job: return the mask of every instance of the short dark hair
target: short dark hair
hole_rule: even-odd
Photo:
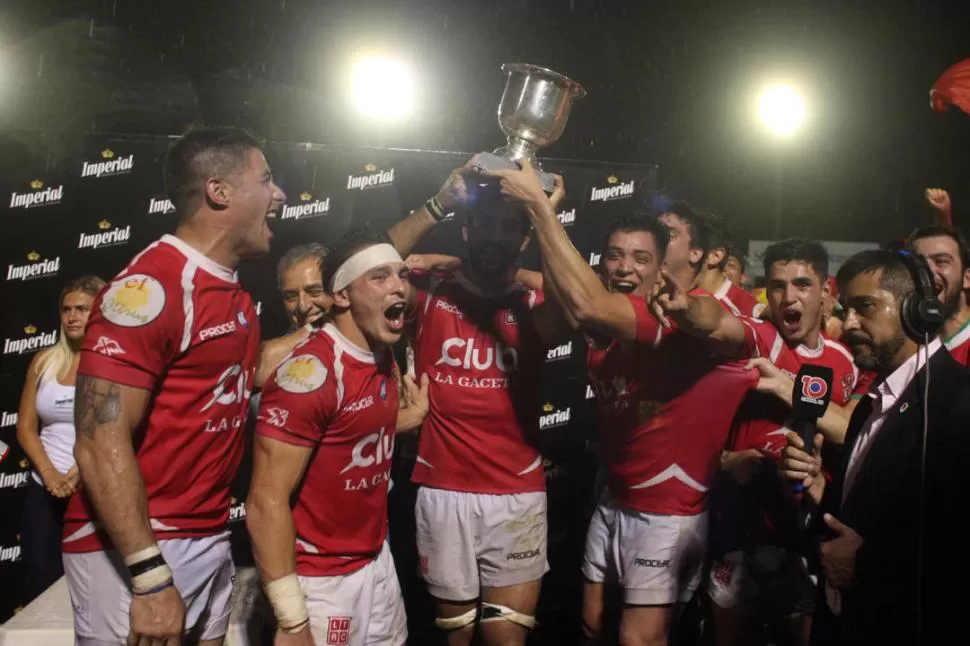
[[[246,167],[248,150],[261,148],[261,142],[247,131],[232,127],[200,127],[191,129],[174,144],[166,156],[163,173],[165,189],[179,216],[183,220],[193,214],[192,203],[204,197],[203,193],[205,180],[212,177],[227,177],[240,172]]]
[[[747,269],[747,257],[740,247],[732,243],[727,254],[729,258],[732,257],[738,260],[739,264],[740,264],[742,273],[745,273]]]
[[[603,240],[602,249],[604,254],[611,237],[617,232],[643,232],[651,234],[654,239],[659,255],[659,260],[663,260],[670,238],[669,229],[657,220],[656,214],[639,211],[618,214],[611,222],[606,235]]]
[[[312,242],[293,247],[284,254],[279,261],[277,267],[277,274],[278,284],[281,288],[282,275],[299,263],[305,260],[313,259],[322,264],[323,259],[327,256],[327,248],[318,243]]]
[[[690,248],[702,248],[706,255],[708,249],[708,244],[707,239],[709,231],[705,226],[705,218],[701,213],[687,202],[683,200],[675,200],[666,204],[663,209],[658,215],[673,214],[679,217],[686,225],[691,238],[690,243]]]
[[[718,266],[718,269],[723,269],[726,265],[732,248],[730,230],[729,226],[724,217],[716,213],[710,212],[704,212],[700,214],[703,222],[702,228],[706,230],[705,256],[710,254],[710,252],[721,248],[724,252],[724,256]]]
[[[366,226],[349,229],[343,234],[326,254],[321,264],[322,275],[326,291],[332,294],[332,284],[336,271],[351,257],[358,252],[368,247],[385,243],[391,244],[391,240],[386,231],[381,228],[365,225]]]
[[[872,249],[862,251],[850,257],[839,269],[836,277],[839,293],[844,293],[845,287],[850,281],[860,275],[881,272],[880,281],[880,287],[891,292],[900,300],[915,290],[915,283],[909,268],[903,260],[900,252],[884,249]]]
[[[790,262],[795,261],[804,262],[812,267],[822,283],[828,279],[829,259],[828,252],[820,242],[799,238],[789,238],[769,245],[764,252],[763,261],[765,276],[769,274],[770,267],[777,262]]]
[[[931,225],[915,229],[909,236],[907,242],[907,247],[912,249],[915,242],[921,239],[933,237],[948,237],[955,241],[958,247],[960,260],[962,265],[961,269],[965,270],[970,267],[970,252],[968,249],[966,241],[960,232],[953,228],[941,225]]]

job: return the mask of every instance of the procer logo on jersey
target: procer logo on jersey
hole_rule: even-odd
[[[16,489],[24,487],[27,485],[30,477],[30,470],[11,473],[0,473],[0,489]]]
[[[563,226],[569,226],[575,223],[576,219],[576,209],[574,208],[568,211],[562,211],[557,214],[557,218]]]
[[[293,206],[283,205],[281,220],[296,220],[308,218],[326,214],[330,211],[330,198],[328,197],[323,200],[314,200],[310,193],[305,191],[299,195],[301,203]]]
[[[28,263],[23,265],[16,265],[12,264],[8,265],[6,280],[16,280],[25,281],[56,276],[58,274],[60,265],[60,257],[58,256],[52,259],[42,259],[40,255],[37,251],[30,251],[26,256]]]
[[[18,420],[19,413],[15,412],[11,413],[3,410],[0,414],[0,428],[16,427]]]
[[[631,180],[622,184],[614,174],[607,178],[607,187],[594,187],[591,189],[590,202],[602,201],[604,202],[619,199],[623,199],[631,197],[635,191],[635,180]]]
[[[30,182],[31,192],[23,193],[12,192],[9,205],[9,208],[31,208],[41,206],[48,206],[60,203],[63,198],[63,185],[55,187],[45,187],[44,183],[39,179],[35,179]]]
[[[551,404],[547,403],[542,408],[543,414],[539,418],[539,428],[543,429],[559,427],[568,424],[571,418],[571,408],[568,407],[564,410],[556,410]]]
[[[173,203],[168,198],[157,198],[151,197],[148,208],[148,214],[167,214],[174,213],[176,209]]]
[[[134,155],[129,155],[126,157],[116,157],[116,155],[111,149],[103,149],[100,154],[101,159],[98,161],[90,162],[86,161],[82,163],[81,178],[91,177],[98,178],[118,175],[130,173],[133,168],[134,162]]]
[[[79,238],[78,249],[95,249],[125,244],[130,240],[131,232],[131,226],[129,225],[123,228],[119,227],[112,228],[111,223],[106,219],[98,222],[98,228],[101,230],[97,233],[81,233]]]
[[[371,163],[364,165],[364,171],[368,174],[360,175],[348,175],[347,190],[366,190],[386,187],[392,185],[394,181],[395,168],[378,171],[377,166]]]
[[[572,341],[548,350],[546,361],[549,362],[556,361],[568,358],[572,355],[573,347]]]
[[[221,336],[237,331],[236,321],[229,321],[229,322],[203,329],[199,333],[199,339],[203,341],[207,339]]]
[[[21,549],[20,545],[8,546],[4,546],[0,545],[0,562],[15,562],[21,560]]]
[[[41,349],[54,345],[57,341],[57,329],[47,333],[39,332],[35,326],[31,325],[24,326],[25,337],[12,339],[8,338],[4,339],[4,354],[12,354],[21,355],[34,352]]]

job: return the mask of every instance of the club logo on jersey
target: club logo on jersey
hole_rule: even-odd
[[[4,343],[3,354],[14,354],[21,355],[34,352],[53,345],[57,342],[58,330],[53,330],[47,333],[39,332],[35,326],[29,324],[23,328],[24,333],[29,336],[21,338],[5,338]]]
[[[98,227],[100,231],[97,233],[81,233],[77,247],[79,249],[97,249],[101,247],[115,246],[127,243],[130,239],[131,229],[130,225],[123,228],[119,227],[112,228],[110,221],[104,219],[98,222]]]
[[[112,356],[120,354],[125,354],[125,352],[117,341],[106,336],[100,336],[97,342],[93,348],[93,351],[98,352],[107,356]]]
[[[568,358],[572,355],[572,341],[556,347],[549,350],[547,353],[546,361],[550,362]]]
[[[543,414],[539,418],[539,428],[543,429],[559,427],[569,423],[571,416],[571,408],[568,407],[564,410],[556,410],[551,404],[547,403],[542,408]]]
[[[26,209],[38,206],[47,206],[59,203],[63,197],[63,185],[56,187],[45,187],[44,183],[39,179],[33,179],[29,185],[33,192],[23,193],[12,192],[10,199],[9,208],[22,208]]]
[[[574,208],[568,211],[562,211],[557,214],[557,218],[563,226],[569,226],[575,223],[576,217],[576,209]]]
[[[0,562],[15,562],[21,560],[21,549],[20,545],[15,545],[13,546],[0,546]]]
[[[505,316],[505,323],[509,325],[518,325],[518,320],[516,314],[512,311],[506,311]]]
[[[360,175],[348,175],[346,190],[367,190],[386,187],[392,185],[394,181],[395,168],[379,171],[375,164],[369,163],[364,166],[364,171],[368,174]]]
[[[284,205],[282,211],[281,220],[299,220],[326,214],[331,210],[330,198],[328,197],[323,200],[314,200],[312,196],[309,192],[304,191],[299,196],[300,203],[296,205],[290,206]]]
[[[495,342],[492,346],[484,348],[484,357],[482,357],[482,349],[476,347],[474,338],[463,339],[455,338],[448,338],[442,344],[440,357],[434,365],[446,365],[471,370],[474,366],[475,370],[488,370],[493,364],[502,372],[515,372],[518,368],[518,354],[515,348],[506,346],[500,342]]]
[[[855,388],[855,378],[854,373],[850,372],[843,375],[840,380],[842,391],[842,397],[843,401],[848,401],[851,397]]]
[[[237,319],[240,324],[244,327],[248,327],[248,322],[244,313],[240,310],[241,311],[237,311]]]
[[[802,378],[802,397],[814,403],[825,397],[828,391],[828,386],[825,380],[821,378],[805,374]]]
[[[30,471],[20,471],[15,473],[0,473],[0,489],[10,488],[15,489],[23,487],[27,485],[30,477]]]
[[[151,197],[148,209],[148,214],[167,214],[174,213],[176,209],[173,203],[168,199],[163,197],[159,198]]]
[[[112,283],[102,300],[101,310],[106,319],[123,327],[139,327],[149,323],[158,317],[165,305],[166,295],[163,287],[159,281],[145,274],[131,274]]]
[[[228,322],[201,330],[199,334],[200,341],[203,341],[207,339],[219,337],[236,331],[237,327],[235,321],[228,321]]]
[[[17,424],[19,415],[18,412],[12,412],[12,413],[3,410],[0,414],[0,428],[4,428],[13,427]]]
[[[266,416],[265,421],[269,424],[278,428],[284,428],[289,414],[289,410],[277,407],[270,407],[266,409]]]
[[[277,369],[276,376],[277,383],[284,391],[296,394],[303,394],[315,391],[324,384],[328,376],[328,371],[319,358],[311,354],[304,354],[289,358]]]
[[[81,177],[91,177],[100,178],[104,176],[110,176],[130,173],[133,168],[134,160],[133,154],[126,157],[116,157],[116,155],[111,149],[105,149],[100,152],[101,160],[92,162],[86,161],[82,162]]]
[[[41,278],[45,278],[56,276],[59,270],[60,257],[58,256],[52,259],[41,259],[41,255],[35,251],[31,251],[25,255],[29,263],[22,265],[8,265],[6,280],[17,280],[26,281]]]
[[[352,617],[328,617],[326,646],[345,646],[350,643],[351,627]]]
[[[604,202],[631,197],[635,191],[635,179],[628,182],[620,183],[618,178],[614,175],[610,175],[607,179],[607,187],[592,187],[589,202],[595,202],[599,201]]]
[[[383,426],[379,432],[369,434],[357,442],[352,452],[352,460],[338,473],[343,474],[355,468],[365,468],[382,464],[386,461],[391,460],[393,454],[394,438],[394,433],[386,433]]]

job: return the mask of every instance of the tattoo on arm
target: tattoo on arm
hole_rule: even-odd
[[[117,384],[97,378],[87,377],[79,375],[76,384],[75,421],[77,429],[89,440],[93,440],[98,426],[117,422],[121,410],[120,389]]]

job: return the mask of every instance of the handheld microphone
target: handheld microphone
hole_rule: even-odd
[[[824,415],[831,397],[833,370],[829,367],[817,365],[803,364],[800,369],[794,383],[792,395],[792,405],[793,413],[792,430],[797,434],[804,444],[806,452],[811,453],[817,428],[817,420]],[[794,489],[799,493],[805,487],[799,482]]]

